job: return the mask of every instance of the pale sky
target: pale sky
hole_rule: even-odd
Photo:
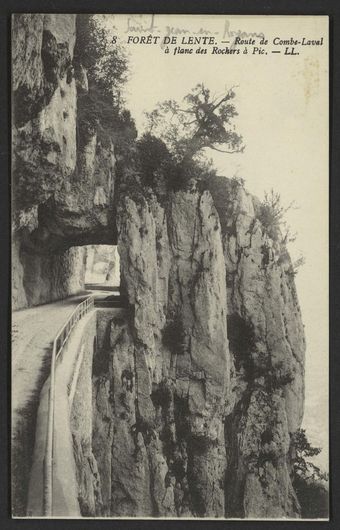
[[[218,48],[226,48],[220,41],[228,39],[232,43],[239,31],[247,33],[244,38],[251,38],[251,33],[263,34],[270,44],[265,47],[267,55],[191,54],[175,55],[165,53],[160,44],[128,44],[130,76],[125,89],[126,107],[130,110],[140,133],[145,122],[143,111],[152,111],[158,102],[168,99],[179,100],[201,81],[213,92],[219,93],[232,86],[237,86],[234,102],[239,114],[235,119],[236,130],[243,136],[246,148],[243,154],[226,155],[213,152],[207,154],[212,157],[220,175],[231,177],[236,174],[245,179],[247,190],[261,198],[272,188],[281,194],[282,204],[287,205],[294,201],[299,208],[288,212],[287,220],[298,237],[290,248],[293,259],[303,255],[307,261],[299,271],[296,280],[307,340],[306,363],[306,404],[304,425],[313,444],[324,447],[318,461],[326,470],[328,454],[328,178],[328,17],[221,16],[167,16],[155,15],[152,24],[151,15],[105,15],[105,24],[115,34],[119,35],[122,44],[126,44],[128,37],[177,35],[178,40],[191,35],[211,35],[215,37]],[[282,39],[324,39],[322,46],[297,46],[301,54],[294,56],[284,56],[284,48],[271,44],[275,37]],[[271,51],[281,50],[280,54]]]

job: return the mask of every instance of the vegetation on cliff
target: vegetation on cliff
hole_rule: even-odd
[[[111,138],[118,144],[120,138],[127,136],[133,140],[136,136],[136,129],[129,111],[124,108],[124,101],[122,97],[122,89],[127,79],[128,69],[128,63],[125,50],[118,42],[113,42],[106,30],[95,15],[82,14],[77,16],[77,36],[74,59],[76,69],[82,67],[86,68],[88,83],[88,91],[78,97],[78,134],[80,143],[86,142],[89,136],[96,132],[100,140],[106,145]]]
[[[238,114],[232,101],[235,97],[235,92],[233,88],[218,96],[212,96],[211,91],[200,82],[184,97],[182,105],[172,99],[159,104],[153,112],[147,114],[150,133],[157,134],[164,140],[178,161],[184,161],[193,158],[203,150],[207,148],[229,154],[243,151],[242,138],[235,130],[232,120]]]
[[[130,193],[136,195],[145,193],[145,188],[149,188],[160,198],[165,196],[168,191],[184,189],[190,189],[195,182],[206,182],[211,176],[216,174],[211,161],[206,159],[206,148],[229,154],[243,151],[242,137],[236,132],[232,120],[237,114],[236,109],[232,101],[235,97],[235,92],[233,88],[218,96],[212,96],[210,90],[201,83],[194,87],[184,98],[182,105],[172,99],[159,104],[153,111],[147,114],[148,125],[147,130],[139,139],[130,153],[129,164],[131,171],[125,184]]]
[[[299,429],[294,435],[292,441],[294,449],[294,455],[292,468],[293,486],[296,492],[301,508],[301,516],[304,518],[327,518],[329,509],[328,474],[324,472],[310,460],[321,453],[321,448],[313,447],[308,440],[304,429]]]
[[[193,181],[206,181],[215,171],[204,155],[207,148],[228,153],[243,152],[242,137],[236,133],[232,120],[237,114],[233,100],[236,94],[233,88],[218,96],[212,96],[210,90],[200,83],[185,96],[182,105],[173,100],[160,103],[154,111],[148,114],[148,130],[137,140],[137,132],[129,111],[125,109],[122,91],[128,75],[128,63],[125,49],[110,36],[97,16],[84,14],[77,17],[77,38],[74,57],[75,70],[79,70],[84,67],[87,73],[88,90],[78,95],[78,143],[84,146],[95,133],[103,146],[113,141],[117,156],[117,179],[120,189],[135,197],[146,194],[149,190],[164,198],[169,190],[189,189]]]

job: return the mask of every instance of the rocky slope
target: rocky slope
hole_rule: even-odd
[[[114,142],[103,144],[91,128],[77,132],[80,95],[87,91],[86,72],[73,55],[76,42],[76,17],[72,15],[16,15],[13,25],[14,130],[13,135],[13,243],[13,307],[19,308],[66,296],[82,287],[83,251],[71,247],[103,243],[118,244],[121,268],[121,288],[127,303],[126,317],[99,316],[92,374],[87,368],[82,384],[87,394],[92,383],[92,420],[84,422],[91,431],[82,433],[87,448],[74,445],[79,489],[78,500],[82,514],[95,516],[216,517],[278,518],[299,516],[299,507],[291,482],[292,434],[301,426],[304,398],[304,333],[290,258],[285,248],[269,237],[259,218],[259,204],[238,182],[212,176],[205,191],[195,188],[170,193],[162,202],[150,192],[138,197],[131,192],[116,193]],[[91,458],[82,469],[88,454]]]

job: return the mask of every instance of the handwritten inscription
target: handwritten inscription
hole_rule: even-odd
[[[122,41],[131,46],[158,46],[163,53],[173,55],[209,54],[214,55],[255,55],[264,56],[274,54],[293,57],[299,55],[309,47],[320,47],[324,45],[324,36],[316,36],[312,38],[304,36],[299,37],[278,35],[273,38],[268,39],[263,32],[248,32],[241,29],[232,29],[230,20],[222,18],[222,25],[220,30],[212,31],[202,27],[195,30],[189,30],[183,27],[167,25],[161,29],[156,23],[156,15],[134,15],[127,18],[127,26],[125,32],[125,39],[121,37]],[[117,40],[117,34],[112,39],[114,44]]]

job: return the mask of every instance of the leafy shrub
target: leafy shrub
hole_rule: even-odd
[[[190,189],[193,182],[201,182],[204,189],[210,176],[215,173],[210,162],[201,161],[189,159],[178,161],[170,151],[163,141],[149,133],[145,133],[136,143],[136,147],[133,157],[130,153],[129,165],[134,167],[134,171],[138,174],[142,186],[149,188],[159,197],[165,197],[169,191],[174,191]]]
[[[294,486],[301,508],[301,517],[308,519],[328,518],[329,512],[329,494],[328,489],[322,481],[310,481],[297,477],[294,482]]]
[[[231,178],[231,187],[233,191],[236,191],[239,187],[244,188],[245,182],[245,181],[242,177],[235,175]]]
[[[304,429],[299,429],[292,437],[292,443],[294,454],[292,462],[292,476],[293,486],[296,492],[301,508],[301,514],[303,518],[324,518],[328,517],[329,504],[328,493],[328,475],[320,470],[321,469],[308,459],[317,455],[321,452],[321,448],[313,447],[308,440]]]
[[[207,189],[209,180],[212,176],[216,176],[216,171],[213,167],[211,161],[206,161],[202,158],[188,159],[183,160],[176,165],[176,171],[171,174],[173,178],[169,182],[169,188],[175,190],[186,189],[190,189],[192,183],[194,182],[200,190]]]
[[[164,142],[149,133],[145,133],[136,143],[138,160],[137,160],[138,168],[143,184],[156,189],[163,183],[171,179],[170,174],[175,171],[175,164],[169,151]]]
[[[289,230],[283,238],[282,234],[282,229],[285,225],[284,216],[292,208],[294,203],[290,203],[287,207],[282,206],[280,194],[276,192],[272,189],[269,193],[266,191],[264,199],[260,205],[257,216],[261,223],[265,233],[272,239],[275,241],[288,242],[289,234]]]

